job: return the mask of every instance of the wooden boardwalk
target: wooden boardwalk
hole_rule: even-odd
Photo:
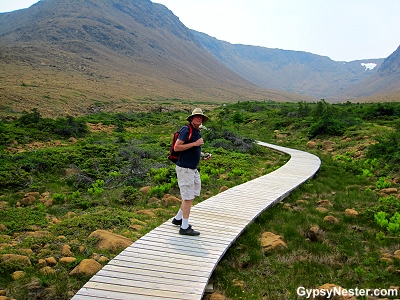
[[[172,224],[171,219],[161,225],[139,239],[123,251],[105,266],[84,285],[72,299],[76,300],[103,299],[126,300],[202,299],[208,281],[219,261],[245,228],[267,208],[287,197],[291,191],[313,176],[318,170],[320,166],[320,159],[314,155],[301,151],[260,142],[259,144],[291,155],[290,159],[285,165],[273,172],[225,191],[194,206],[191,211],[190,222],[194,228],[202,233],[198,237],[182,236],[178,234],[179,227]]]

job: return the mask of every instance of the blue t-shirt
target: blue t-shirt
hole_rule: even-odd
[[[201,151],[201,146],[195,146],[191,148],[181,152],[179,152],[179,156],[178,160],[176,164],[181,167],[184,168],[196,169],[200,161]],[[180,129],[178,139],[186,142],[184,144],[192,143],[196,141],[202,137],[200,131],[192,126],[192,135],[190,141],[187,141],[189,134],[189,126],[185,126]]]

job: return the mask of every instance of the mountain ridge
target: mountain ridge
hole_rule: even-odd
[[[384,59],[371,59],[359,60],[348,62],[337,62],[332,60],[328,57],[301,51],[274,49],[248,45],[234,44],[218,40],[203,33],[192,31],[201,43],[203,47],[219,59],[228,67],[257,85],[262,87],[288,91],[300,94],[307,94],[316,98],[329,98],[339,93],[348,86],[364,80],[376,72]],[[369,70],[364,68],[360,63],[374,63],[378,66],[373,70]]]
[[[166,109],[175,109],[179,104],[186,105],[190,103],[216,103],[256,100],[261,101],[316,101],[333,89],[331,81],[362,82],[363,78],[376,71],[362,73],[352,77],[349,70],[345,79],[324,70],[323,64],[319,65],[316,61],[324,61],[333,68],[341,69],[339,65],[328,58],[309,53],[241,45],[233,45],[216,39],[211,41],[220,53],[219,57],[205,45],[205,40],[211,38],[187,28],[166,6],[146,0],[115,0],[111,2],[104,0],[42,0],[29,8],[0,15],[0,77],[4,83],[0,90],[0,111],[17,112],[37,108],[45,115],[81,115],[96,110],[117,112],[144,109],[157,109],[162,106]],[[375,62],[379,65],[384,60],[363,60],[363,62]],[[317,92],[307,93],[313,87]]]

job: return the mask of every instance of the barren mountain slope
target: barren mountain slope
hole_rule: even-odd
[[[101,0],[42,0],[28,9],[8,13],[0,14],[0,78],[2,82],[0,89],[1,109],[9,112],[27,110],[36,107],[45,115],[78,115],[96,110],[113,111],[139,110],[139,104],[146,104],[151,108],[165,102],[176,103],[188,101],[218,102],[246,100],[305,101],[315,100],[310,97],[260,88],[229,69],[207,52],[197,43],[192,34],[165,6],[146,0],[117,0],[113,1]]]

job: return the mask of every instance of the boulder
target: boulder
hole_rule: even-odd
[[[16,271],[12,274],[12,278],[15,282],[16,281],[25,277],[26,275],[26,273],[22,271]]]
[[[398,190],[397,188],[385,188],[379,191],[382,193],[385,194],[395,194],[399,191]]]
[[[74,257],[63,257],[59,259],[59,263],[62,264],[67,264],[72,263],[76,261],[76,258]]]
[[[275,234],[271,232],[265,232],[261,234],[260,242],[264,253],[266,253],[275,249],[278,249],[287,248],[287,247],[286,243],[282,240],[281,236]]]
[[[45,276],[54,275],[56,274],[56,271],[52,268],[50,266],[46,266],[42,268],[39,271],[39,273]]]
[[[322,230],[317,226],[312,226],[309,230],[309,231],[305,233],[305,237],[309,239],[309,240],[313,242],[322,241],[325,237],[326,235],[324,231]]]
[[[151,186],[145,186],[141,188],[140,187],[139,191],[144,194],[148,194],[151,188]]]
[[[25,206],[29,206],[33,205],[36,201],[36,198],[32,195],[25,195],[23,199],[21,201],[21,205]]]
[[[45,258],[45,261],[47,265],[51,266],[55,266],[57,264],[57,260],[53,257],[47,257],[49,258]]]
[[[95,231],[89,235],[89,238],[94,238],[98,239],[97,248],[101,250],[109,251],[115,253],[122,251],[133,243],[133,241],[123,236],[115,234],[105,230],[97,230]]]
[[[325,222],[336,224],[340,222],[339,221],[336,217],[332,216],[328,215],[330,216],[326,216],[324,219]]]
[[[181,200],[178,198],[169,194],[165,194],[163,198],[162,199],[163,205],[167,207],[169,206],[181,204]]]
[[[26,267],[31,266],[31,262],[28,256],[12,254],[3,254],[0,259],[1,264],[11,268],[13,268],[17,267],[22,268]]]
[[[69,274],[71,276],[80,276],[84,275],[85,276],[90,277],[96,274],[102,267],[102,265],[95,260],[93,259],[83,259],[79,264],[79,265],[74,268]]]
[[[222,188],[221,186],[218,193],[221,193],[229,189],[230,188],[226,186],[222,186]]]
[[[325,207],[318,206],[317,208],[316,206],[316,210],[322,213],[326,213],[330,211]]]
[[[328,200],[320,200],[317,202],[317,206],[324,207],[333,207],[333,204]]]
[[[356,210],[352,209],[346,209],[345,211],[345,215],[351,217],[355,217],[359,215],[359,214]]]
[[[306,146],[308,147],[306,148],[313,149],[317,148],[317,143],[313,141],[308,141],[310,142],[307,142]]]
[[[70,250],[71,248],[69,245],[65,244],[62,246],[61,255],[64,257],[73,257],[74,255],[72,251]]]

